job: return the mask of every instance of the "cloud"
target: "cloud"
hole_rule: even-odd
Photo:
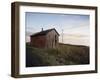
[[[25,18],[26,16],[26,26],[25,24],[26,28],[26,41],[30,41],[30,40],[29,36],[34,33],[41,31],[41,28],[44,28],[44,30],[52,28],[54,28],[59,32],[57,33],[61,34],[63,29],[63,38],[64,43],[67,43],[81,45],[89,45],[90,28],[89,26],[90,26],[89,22],[90,18],[89,20],[89,15],[85,15],[73,14],[59,14],[43,13],[33,13],[27,12]],[[61,35],[60,35],[59,40],[61,42],[62,42],[62,38]]]
[[[62,41],[62,36],[59,37],[59,42],[63,43],[68,44],[82,45],[86,45],[89,46],[90,44],[89,45],[89,40],[90,40],[88,35],[74,34],[63,34],[63,42]]]
[[[30,42],[30,36],[26,36],[25,38],[26,42]]]

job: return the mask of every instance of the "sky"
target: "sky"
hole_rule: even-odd
[[[84,45],[89,46],[90,31],[89,27],[90,29],[90,16],[88,15],[71,14],[67,14],[55,13],[38,13],[30,12],[26,12],[25,15],[25,20],[26,36],[26,42],[30,42],[30,35],[31,35],[37,32],[40,32],[43,27],[43,30],[52,29],[50,28],[55,28],[60,35],[59,37],[59,41],[60,43],[69,44],[80,45]]]

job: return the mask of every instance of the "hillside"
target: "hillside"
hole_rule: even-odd
[[[81,45],[79,46],[67,44],[59,44],[59,48],[55,49],[41,49],[33,47],[28,44],[26,46],[26,67],[42,66],[49,66],[64,65],[72,65],[85,64],[89,64],[89,47],[87,46],[81,46]]]

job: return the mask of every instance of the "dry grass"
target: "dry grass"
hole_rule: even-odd
[[[72,65],[85,64],[89,64],[89,47],[85,46],[80,46],[65,44],[67,45],[63,44],[59,44],[59,48],[55,49],[43,49],[35,48],[31,46],[27,45],[26,50],[26,65],[27,67],[40,66],[49,66],[64,65]]]

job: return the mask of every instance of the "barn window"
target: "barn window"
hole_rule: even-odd
[[[57,44],[57,36],[55,34],[55,47]]]

